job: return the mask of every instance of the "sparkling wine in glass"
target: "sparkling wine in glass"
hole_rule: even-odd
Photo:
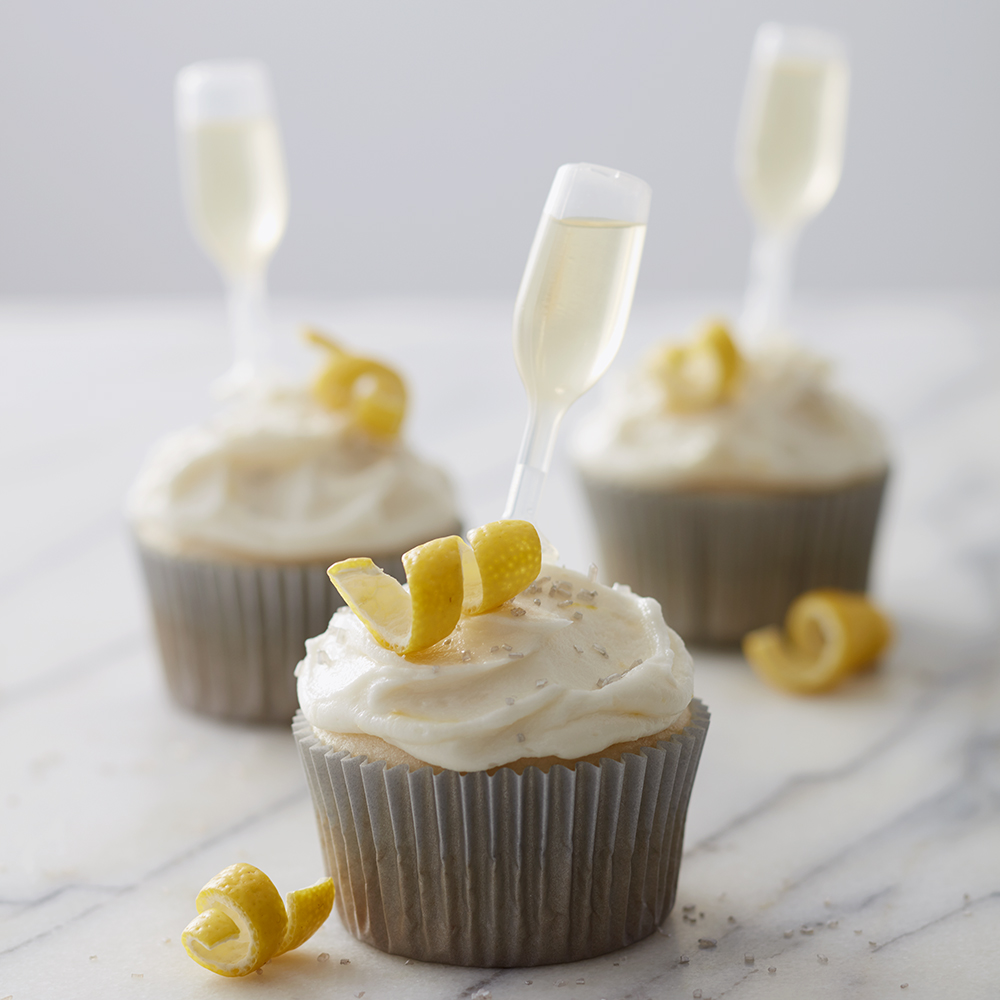
[[[759,27],[754,43],[738,135],[736,165],[741,189],[755,220],[757,231],[752,251],[747,292],[740,329],[750,345],[780,333],[790,288],[794,250],[803,225],[826,206],[838,186],[842,171],[849,93],[849,64],[844,44],[838,36],[817,28],[791,27],[770,23]]]
[[[257,378],[269,354],[266,308],[266,268],[285,231],[288,214],[288,196],[285,163],[268,68],[257,61],[206,61],[185,67],[177,75],[175,95],[176,117],[184,198],[191,225],[203,249],[222,272],[228,288],[228,311],[235,358],[233,367],[221,382],[224,391],[235,391]]]
[[[559,424],[569,406],[604,374],[617,352],[628,321],[644,243],[652,189],[644,181],[620,171],[585,163],[560,166],[543,210],[516,301],[513,338],[516,363],[528,395],[529,415],[504,517],[533,520],[550,461]]]

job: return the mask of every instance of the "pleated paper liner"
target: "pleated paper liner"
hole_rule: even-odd
[[[337,887],[336,906],[345,926],[359,939],[387,952],[425,961],[480,967],[530,966],[574,961],[613,951],[650,935],[674,905],[688,803],[709,719],[707,708],[695,699],[687,727],[669,739],[616,760],[553,766],[545,774],[536,767],[462,773],[425,766],[411,772],[405,764],[391,767],[324,746],[300,712],[292,724],[314,801],[326,867]]]
[[[657,599],[667,622],[689,643],[735,644],[751,629],[782,622],[790,602],[805,590],[828,586],[863,592],[867,587],[872,549],[886,479],[884,475],[839,488],[810,492],[757,492],[732,490],[674,491],[617,486],[583,475],[583,481],[597,529],[602,557],[601,569],[604,580],[627,582],[636,593]]]
[[[294,669],[304,655],[304,640],[325,631],[333,612],[344,603],[326,575],[329,562],[281,565],[199,560],[163,554],[139,544],[139,552],[148,592],[162,664],[171,696],[187,709],[221,718],[249,722],[289,723],[298,707]],[[400,581],[405,581],[400,555],[375,560]]]

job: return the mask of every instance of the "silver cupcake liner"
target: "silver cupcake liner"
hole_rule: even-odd
[[[863,592],[867,587],[871,553],[887,475],[882,475],[858,484],[817,492],[664,491],[612,485],[586,476],[582,477],[598,531],[603,578],[628,583],[635,592],[658,599],[667,622],[689,643],[724,644],[738,643],[748,630],[781,622],[790,603],[805,590],[828,586]]]
[[[573,961],[613,951],[650,935],[674,905],[688,802],[710,716],[704,704],[691,702],[691,721],[679,735],[617,760],[554,766],[546,773],[529,766],[521,775],[503,766],[493,773],[392,767],[325,746],[300,712],[292,725],[314,801],[326,868],[337,886],[336,905],[345,926],[358,938],[387,952],[424,961],[483,967],[531,966]]]
[[[175,700],[186,708],[221,718],[250,722],[289,723],[298,707],[294,669],[304,654],[305,639],[324,632],[334,611],[344,603],[326,575],[327,564],[274,565],[202,560],[166,555],[139,544],[138,547],[168,689]],[[403,582],[405,578],[400,556],[375,559],[385,570]]]

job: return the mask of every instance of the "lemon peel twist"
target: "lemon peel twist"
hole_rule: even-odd
[[[285,904],[272,882],[264,873],[249,864],[239,863],[225,869],[210,880],[197,895],[196,904],[199,913],[182,932],[182,944],[191,958],[205,968],[222,976],[237,977],[250,974],[274,957],[296,948],[313,935],[330,914],[334,898],[334,886],[331,878],[321,880],[313,885],[287,894]]]
[[[851,675],[872,664],[891,641],[892,631],[888,617],[862,594],[830,588],[807,592],[793,602],[786,615],[785,633],[773,626],[752,631],[743,638],[743,652],[756,673],[769,683],[784,690],[804,694],[817,693],[831,689]]]
[[[705,324],[693,340],[687,344],[669,344],[657,349],[647,360],[647,366],[661,381],[666,389],[666,408],[670,411],[680,413],[701,411],[721,404],[733,397],[743,378],[745,362],[725,323],[720,320],[711,320]]]
[[[364,556],[340,561],[328,568],[328,576],[349,607],[381,645],[403,656],[424,650],[452,634],[462,614],[482,614],[495,609],[528,586],[537,576],[541,566],[541,543],[536,529],[527,521],[507,520],[492,522],[467,532],[469,543],[454,535],[432,540],[403,554],[408,590]]]
[[[346,410],[351,414],[352,422],[374,436],[390,438],[398,434],[405,415],[407,395],[404,381],[394,370],[376,360],[350,354],[331,338],[315,329],[305,329],[304,336],[307,341],[324,349],[328,354],[326,364],[313,381],[311,390],[321,405],[330,410]]]

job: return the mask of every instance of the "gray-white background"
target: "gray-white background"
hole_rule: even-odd
[[[733,138],[753,31],[763,18],[829,25],[850,37],[854,71],[847,163],[842,186],[828,210],[805,234],[799,265],[800,287],[822,290],[937,287],[996,288],[1000,251],[1000,60],[996,55],[1000,4],[989,0],[361,0],[336,3],[319,0],[10,0],[0,30],[0,295],[211,294],[219,288],[217,277],[188,234],[180,209],[172,126],[172,79],[182,64],[207,57],[255,55],[273,69],[290,170],[293,216],[270,273],[275,292],[313,295],[514,294],[550,179],[559,163],[586,159],[634,172],[654,185],[654,205],[639,293],[739,289],[743,280],[751,230],[732,175]]]

